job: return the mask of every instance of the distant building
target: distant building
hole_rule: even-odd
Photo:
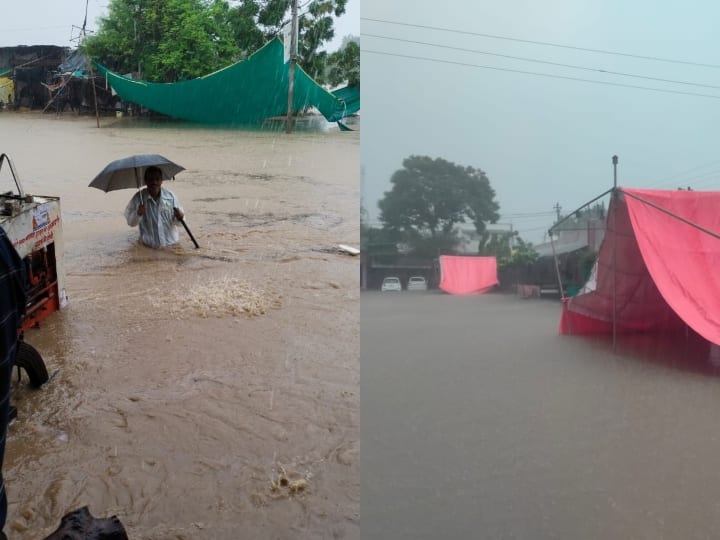
[[[3,104],[11,108],[18,108],[43,109],[50,97],[49,90],[43,85],[50,81],[53,74],[69,53],[70,48],[50,45],[40,45],[24,46],[0,47],[0,72],[9,71],[4,77],[13,81],[12,100]]]
[[[0,53],[0,108],[49,110],[53,112],[62,112],[67,109],[79,113],[83,112],[94,113],[96,100],[100,112],[110,112],[114,115],[119,106],[120,100],[105,84],[104,77],[96,73],[91,73],[87,57],[77,49],[72,52],[70,48],[50,45],[2,47]],[[93,93],[93,81],[95,88]]]
[[[559,295],[558,272],[562,281],[564,294],[573,295],[587,280],[592,264],[605,235],[606,223],[604,208],[597,207],[590,211],[576,215],[561,223],[554,234],[553,241],[532,246],[540,257],[537,261],[526,268],[522,274],[514,277],[518,284],[539,286],[540,290]]]
[[[478,255],[480,236],[477,231],[474,224],[470,223],[460,223],[457,227],[461,241],[456,250],[456,255]],[[508,247],[512,249],[512,240],[514,236],[514,232],[512,224],[486,224],[485,232],[491,235],[495,235],[502,238],[505,238],[508,243]]]
[[[604,217],[596,216],[590,216],[578,219],[559,229],[555,237],[552,241],[539,244],[534,246],[535,251],[542,257],[551,257],[555,255],[570,253],[584,248],[588,248],[594,252],[598,251],[604,237],[606,221]]]

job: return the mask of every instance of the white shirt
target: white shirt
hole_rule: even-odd
[[[179,238],[174,211],[175,206],[182,211],[179,201],[173,192],[161,186],[160,196],[157,201],[150,196],[145,188],[135,193],[126,208],[124,214],[129,226],[133,227],[139,224],[140,238],[145,245],[155,248],[176,244]],[[145,213],[142,217],[136,213],[141,201],[145,204]]]

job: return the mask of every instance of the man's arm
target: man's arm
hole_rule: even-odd
[[[128,225],[132,227],[137,226],[139,222],[141,217],[138,213],[138,208],[140,205],[141,197],[138,192],[132,197],[127,206],[124,213],[126,220]]]
[[[177,220],[182,220],[184,217],[184,211],[182,207],[180,202],[174,192],[171,192],[173,198],[173,202],[174,218]]]

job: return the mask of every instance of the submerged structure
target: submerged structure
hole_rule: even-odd
[[[661,190],[614,188],[608,213],[606,233],[590,278],[576,296],[564,299],[559,331],[564,334],[581,334],[678,331],[683,335],[692,331],[711,343],[720,344],[720,280],[717,276],[720,260],[720,192],[708,191]]]
[[[175,118],[194,122],[214,124],[245,124],[287,114],[289,80],[288,65],[284,60],[284,46],[276,37],[246,59],[200,78],[172,83],[155,83],[127,78],[112,71],[101,64],[93,62],[97,69],[123,101],[138,104],[153,111]],[[310,77],[297,65],[295,71],[293,90],[293,110],[300,111],[314,106],[329,122],[336,122],[357,112],[360,107],[359,88],[347,87],[332,93],[326,90]]]

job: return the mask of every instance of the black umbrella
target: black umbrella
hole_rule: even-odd
[[[145,170],[152,166],[159,168],[162,172],[164,180],[173,179],[175,175],[185,169],[181,166],[160,155],[154,154],[142,154],[116,160],[108,164],[90,183],[88,187],[94,187],[106,192],[121,189],[139,189],[143,186]]]
[[[179,165],[158,154],[141,154],[119,159],[111,162],[90,182],[89,187],[94,187],[105,192],[122,189],[139,189],[143,186],[145,170],[152,166],[161,169],[163,180],[174,179],[174,175],[186,169]],[[197,249],[199,246],[184,220],[180,221]]]

